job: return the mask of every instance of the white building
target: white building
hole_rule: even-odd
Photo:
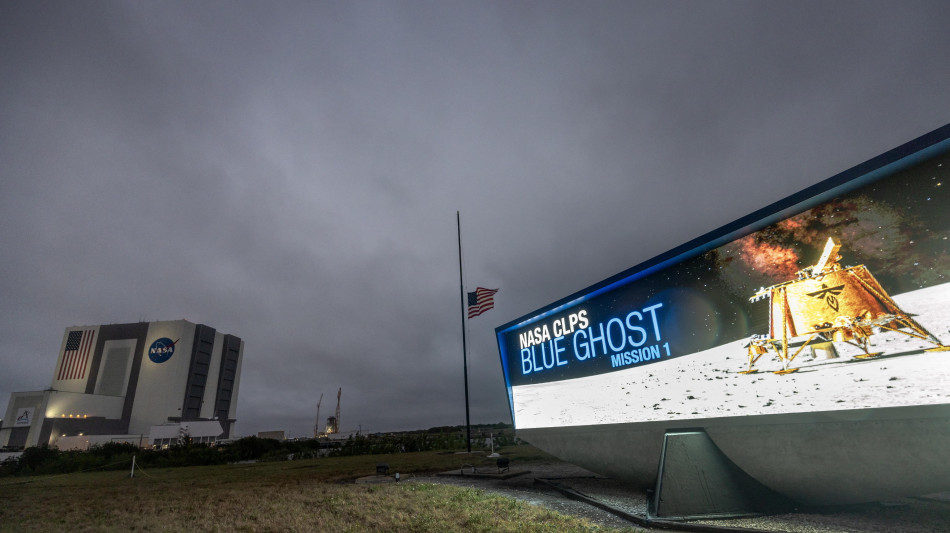
[[[114,441],[152,444],[149,438],[152,426],[214,420],[221,425],[220,439],[231,438],[236,418],[237,398],[244,342],[238,337],[220,332],[209,326],[177,320],[169,321],[71,327],[66,329],[50,387],[45,391],[16,392],[12,394],[0,430],[0,447],[20,448],[45,444],[54,445],[62,438],[81,437],[90,444]]]

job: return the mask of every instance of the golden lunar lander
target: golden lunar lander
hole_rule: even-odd
[[[812,342],[844,342],[858,347],[865,352],[855,358],[869,358],[882,354],[868,352],[869,336],[882,331],[892,331],[932,343],[936,346],[925,351],[945,351],[950,349],[902,310],[891,298],[864,265],[843,268],[838,264],[840,244],[829,238],[817,264],[799,271],[798,278],[761,289],[749,299],[753,302],[769,297],[770,302],[769,335],[754,335],[748,343],[749,368],[741,373],[757,373],[753,366],[770,348],[775,351],[784,368],[775,374],[785,374],[798,371],[788,365]],[[791,354],[789,340],[795,337],[807,337],[806,341]]]

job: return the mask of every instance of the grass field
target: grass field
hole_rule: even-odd
[[[447,531],[554,532],[608,530],[585,520],[477,490],[423,483],[401,483],[368,485],[352,483],[358,477],[375,474],[377,463],[388,463],[391,473],[400,472],[403,480],[415,473],[430,473],[458,468],[463,463],[490,462],[485,457],[423,452],[412,453],[313,459],[297,461],[141,470],[131,479],[128,470],[0,479],[0,531]],[[508,448],[505,454],[517,465],[554,460],[528,445]]]

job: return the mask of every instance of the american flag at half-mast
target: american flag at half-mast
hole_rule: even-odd
[[[95,330],[76,330],[69,332],[66,343],[63,357],[59,372],[57,376],[57,380],[66,380],[81,379],[85,378],[86,369],[92,349],[92,343]]]
[[[493,295],[500,289],[488,289],[479,287],[473,292],[468,292],[468,318],[472,318],[479,315],[492,308],[494,304]]]

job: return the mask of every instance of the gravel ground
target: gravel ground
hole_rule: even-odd
[[[531,472],[506,479],[451,475],[415,477],[407,481],[451,484],[485,490],[550,508],[562,513],[585,517],[598,524],[615,528],[662,529],[669,531],[700,531],[733,530],[798,533],[853,533],[876,532],[928,533],[950,532],[950,494],[931,495],[923,498],[907,498],[888,502],[816,509],[800,509],[793,513],[749,518],[723,519],[668,523],[645,523],[648,496],[644,491],[632,489],[622,483],[597,475],[573,465],[559,464],[534,464],[524,467]],[[590,504],[571,499],[554,486],[580,493],[596,503],[639,518],[636,523]]]
[[[616,482],[602,477],[594,479],[593,474],[574,465],[531,465],[531,472],[506,479],[481,478],[466,476],[452,476],[444,475],[424,477],[415,476],[407,481],[414,482],[439,483],[479,489],[524,501],[533,505],[540,505],[564,514],[583,517],[601,525],[617,528],[627,528],[636,527],[633,523],[609,512],[588,504],[570,499],[560,492],[549,486],[535,482],[536,478],[548,478],[555,477],[568,479],[572,481],[581,481],[588,478],[600,487],[619,486]]]

